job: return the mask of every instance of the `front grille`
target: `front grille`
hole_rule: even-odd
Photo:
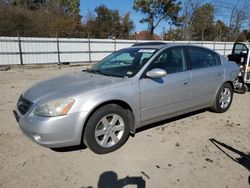
[[[19,111],[22,115],[26,114],[30,107],[31,107],[32,103],[33,102],[31,102],[26,99],[25,99],[21,96],[20,96],[17,103],[17,107]]]

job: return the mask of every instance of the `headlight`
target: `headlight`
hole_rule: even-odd
[[[66,98],[61,98],[63,99],[58,99],[54,100],[44,103],[39,106],[34,110],[34,114],[40,116],[45,116],[49,117],[65,115],[68,113],[75,101],[74,99]]]

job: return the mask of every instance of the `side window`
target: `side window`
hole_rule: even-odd
[[[108,62],[100,67],[105,68],[111,68],[116,67],[129,66],[131,65],[134,58],[135,57],[132,57],[130,53],[121,53],[121,54],[113,58]]]
[[[193,47],[192,47],[187,49],[189,57],[190,63],[192,69],[196,69],[210,67],[220,65],[220,59],[217,54],[216,54],[212,51],[203,48]]]
[[[179,72],[181,72],[187,70],[185,58],[184,52],[183,48],[179,47],[174,47],[176,48],[171,48],[164,51],[158,56],[150,66],[150,69],[157,68],[165,69],[168,74]]]
[[[140,60],[140,65],[143,65],[149,60],[152,55],[152,53],[143,53]]]
[[[246,44],[236,43],[235,44],[233,50],[233,54],[241,54],[242,52],[242,51],[246,50],[247,51],[248,50],[246,46],[244,45]]]
[[[119,55],[113,60],[118,62],[121,63],[128,64],[132,64],[133,59],[135,58],[133,57],[128,53],[123,53]]]

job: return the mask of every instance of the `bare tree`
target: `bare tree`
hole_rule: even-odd
[[[217,16],[219,16],[223,18],[224,20],[228,20],[226,24],[228,25],[229,29],[228,40],[236,40],[241,30],[245,29],[250,27],[250,11],[249,13],[250,1],[248,0],[239,0],[235,2],[236,1],[227,1],[225,4],[225,1],[221,0],[217,0],[219,1],[214,2],[217,11],[216,12]]]
[[[202,0],[188,0],[184,3],[183,7],[182,24],[182,36],[183,40],[190,40],[191,38],[190,26],[192,25],[194,20],[195,14],[194,14],[198,7],[199,8],[202,4]]]
[[[134,1],[134,5],[133,7],[136,12],[139,12],[145,14],[145,18],[141,19],[140,22],[143,23],[147,23],[150,34],[153,35],[154,31],[163,20],[167,21],[175,25],[178,25],[179,20],[179,16],[178,15],[181,8],[181,2],[180,2],[176,0],[136,0]]]

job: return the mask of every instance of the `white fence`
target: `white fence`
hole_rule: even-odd
[[[112,52],[123,48],[128,47],[137,42],[144,42],[146,41],[126,40],[98,39],[61,38],[45,38],[15,37],[0,37],[0,65],[21,64],[31,64],[52,63],[56,63],[89,62],[93,62],[97,61],[101,59]],[[192,44],[206,47],[214,50],[223,55],[229,55],[233,47],[234,42],[224,42],[202,41],[163,41],[169,43],[177,43]],[[248,47],[250,47],[250,43],[247,43]]]

